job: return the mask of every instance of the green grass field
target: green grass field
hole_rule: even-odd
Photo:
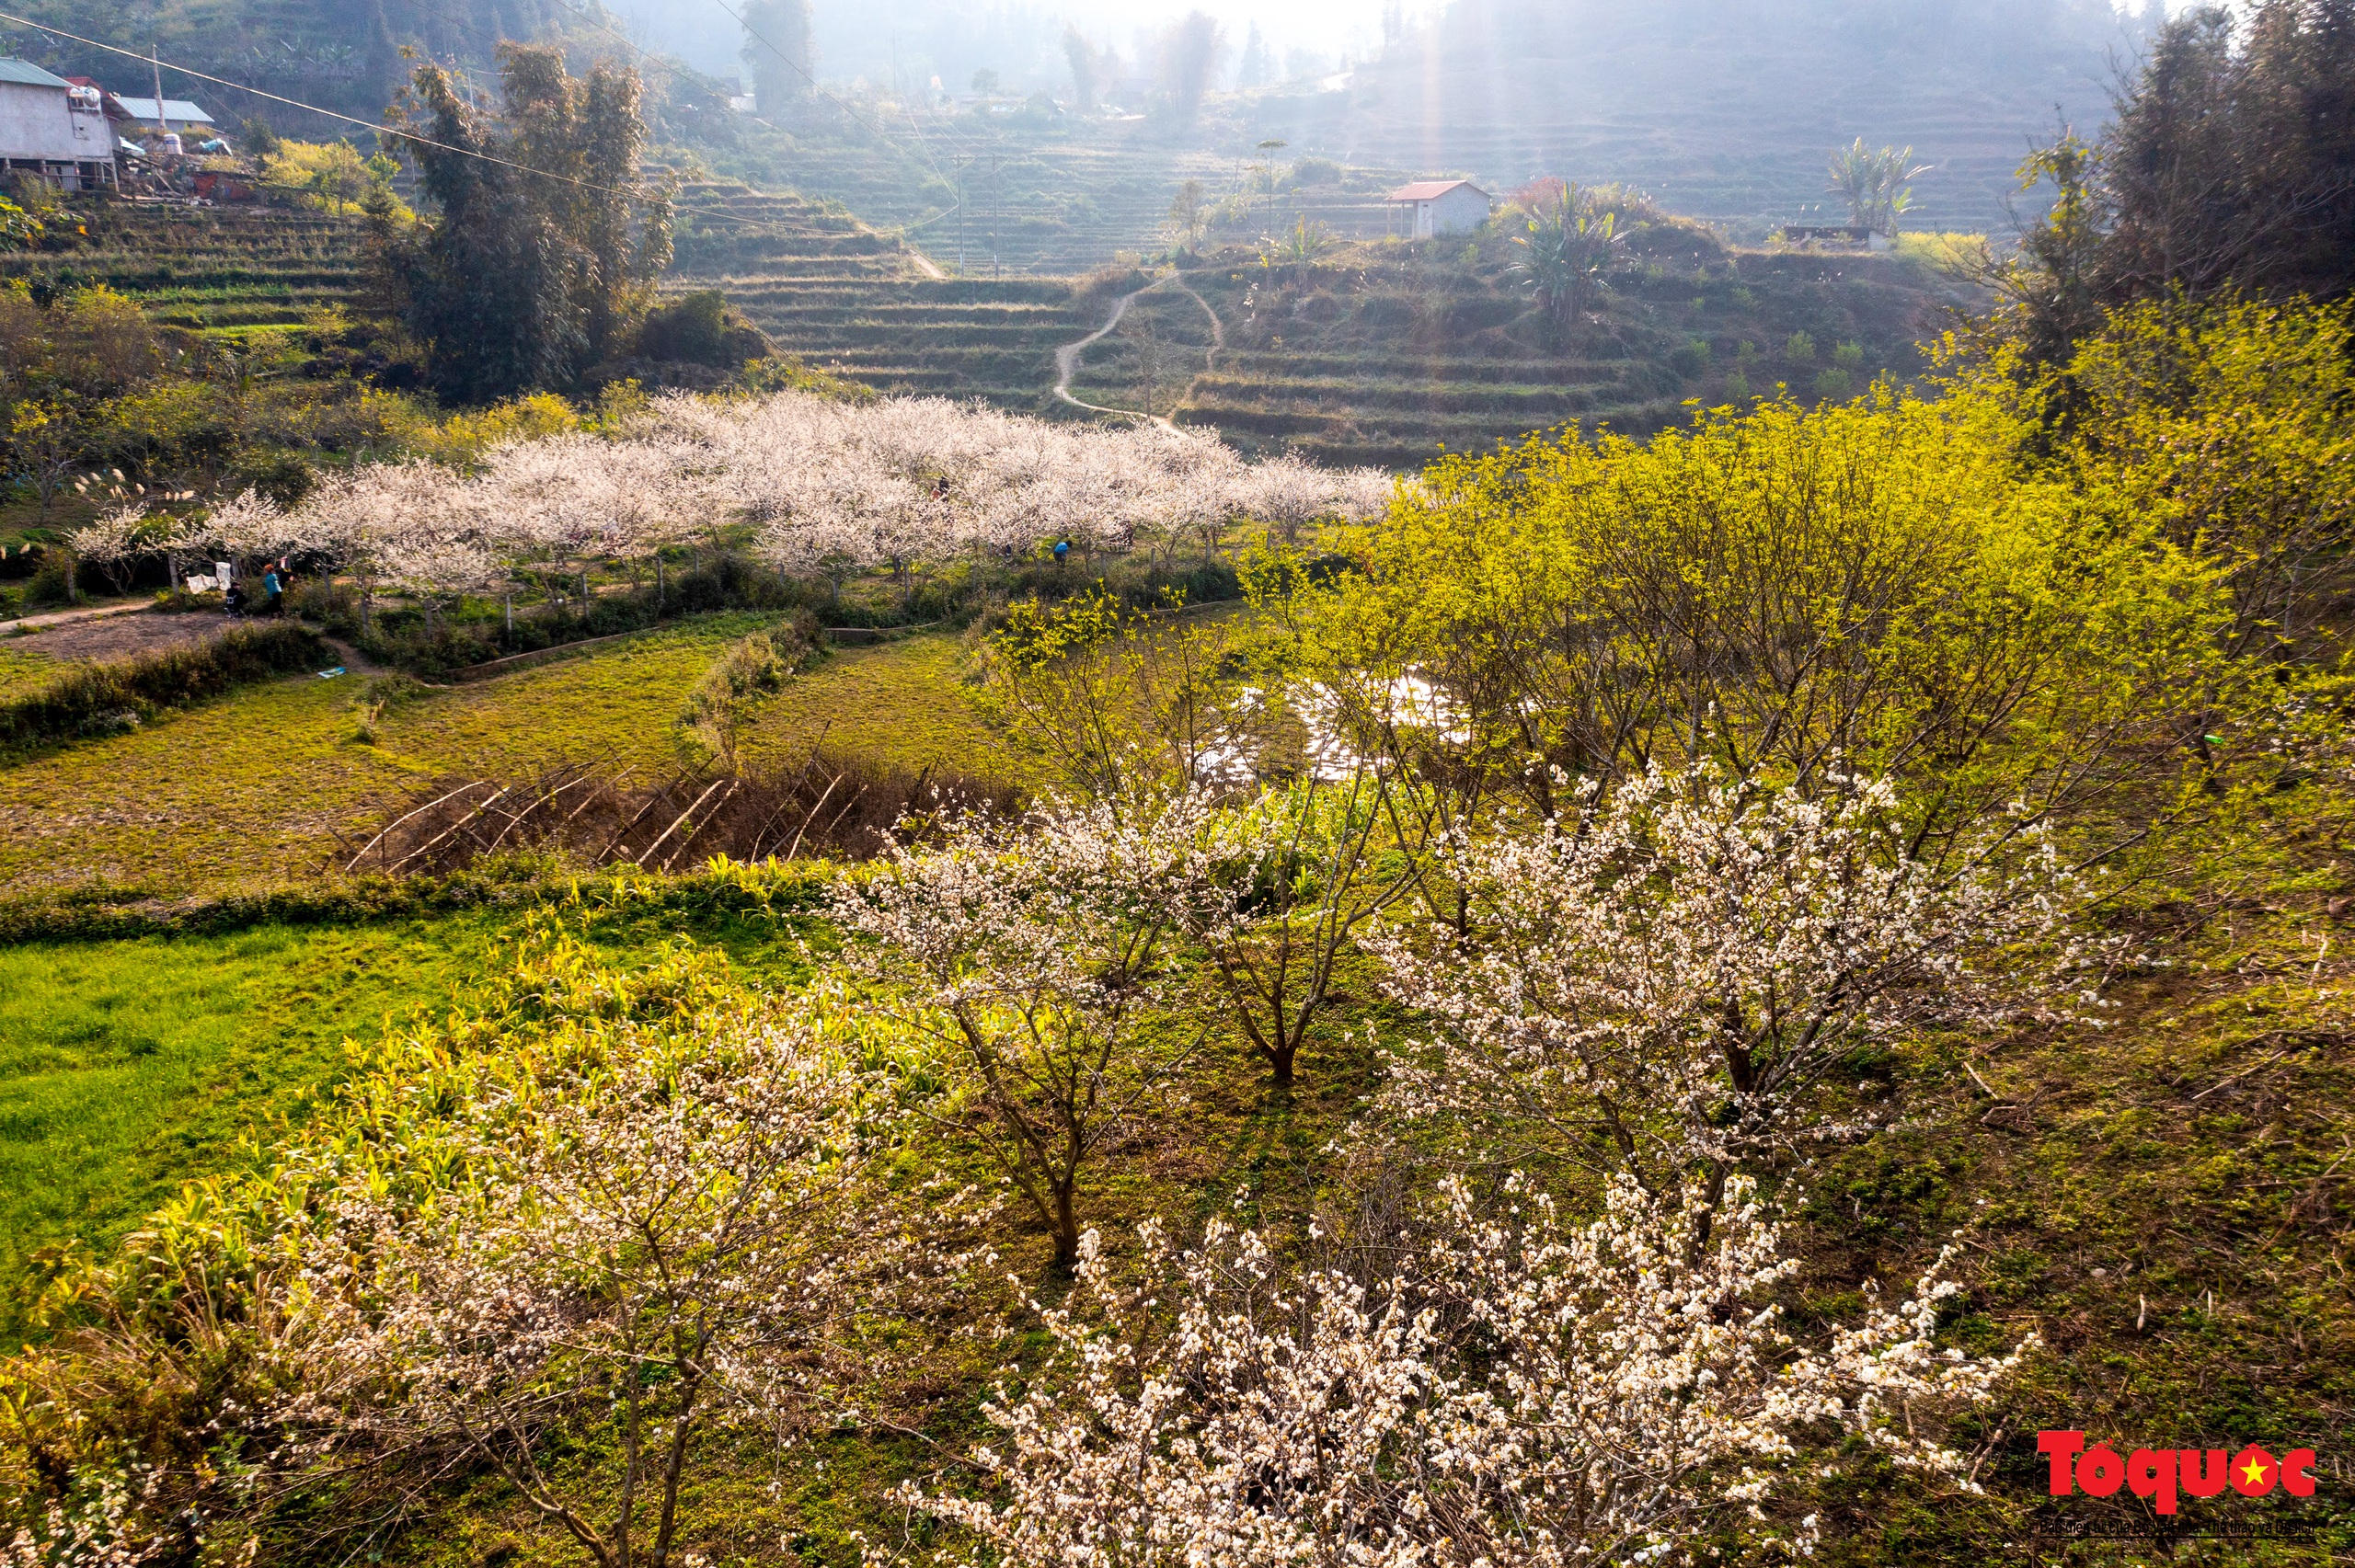
[[[56,662],[33,648],[10,646],[15,639],[0,641],[0,702],[37,690],[53,678],[56,672]]]
[[[19,1288],[41,1251],[71,1243],[102,1246],[189,1178],[223,1167],[247,1135],[267,1139],[301,1117],[306,1100],[343,1069],[347,1036],[371,1037],[385,1014],[447,998],[497,936],[493,921],[476,917],[437,923],[328,931],[264,928],[226,936],[98,944],[31,944],[0,952],[0,1328],[16,1326],[25,1304]]]
[[[247,1140],[265,1149],[292,1130],[390,1022],[458,1003],[533,915],[500,910],[341,927],[267,925],[231,933],[98,943],[33,943],[0,950],[0,1345],[21,1328],[29,1287],[44,1276],[43,1255],[72,1244],[102,1249],[187,1181],[229,1167]],[[766,921],[685,918],[671,909],[627,907],[578,910],[567,922],[617,963],[638,962],[678,939],[724,948],[740,968],[755,977],[795,968],[799,954]]]
[[[78,743],[0,772],[0,890],[22,892],[103,881],[197,895],[306,878],[329,864],[339,839],[422,783],[446,775],[515,777],[559,761],[601,757],[646,775],[677,765],[672,726],[686,695],[730,641],[772,623],[753,613],[700,616],[567,660],[472,684],[416,692],[376,719],[373,744],[358,738],[362,679],[300,677],[242,690],[218,702],[170,715],[132,734]],[[772,702],[749,749],[755,761],[795,762],[821,742],[830,752],[972,773],[1005,773],[1011,765],[958,692],[954,679],[963,652],[957,637],[934,635],[830,654]]]

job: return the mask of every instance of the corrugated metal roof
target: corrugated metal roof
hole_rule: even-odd
[[[1385,200],[1396,202],[1433,200],[1458,188],[1468,188],[1479,194],[1486,195],[1469,181],[1459,179],[1453,180],[1419,182],[1407,185],[1390,194]]]
[[[63,91],[71,86],[65,80],[28,61],[12,58],[0,58],[0,82],[56,88]]]
[[[211,125],[214,123],[210,116],[192,101],[166,98],[163,102],[163,117],[167,120]],[[136,97],[119,95],[119,100],[127,111],[136,120],[152,122],[157,118],[156,100],[152,97]]]

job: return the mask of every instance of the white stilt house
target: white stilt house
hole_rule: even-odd
[[[38,173],[69,190],[111,187],[116,183],[113,132],[98,90],[75,86],[33,63],[16,58],[0,58],[0,169]]]

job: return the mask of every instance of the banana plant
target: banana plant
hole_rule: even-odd
[[[1592,195],[1573,185],[1566,187],[1550,205],[1532,213],[1516,242],[1523,250],[1509,270],[1558,325],[1570,326],[1584,314],[1615,250],[1626,237],[1617,229],[1617,213],[1603,209]]]
[[[1868,150],[1860,135],[1851,145],[1834,153],[1830,160],[1828,189],[1847,202],[1853,224],[1893,235],[1900,217],[1913,206],[1909,182],[1936,166],[1913,164],[1913,147]]]

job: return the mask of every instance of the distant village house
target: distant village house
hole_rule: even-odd
[[[1393,192],[1385,199],[1393,211],[1407,214],[1411,238],[1425,239],[1471,233],[1488,219],[1492,206],[1491,198],[1469,180],[1414,182]]]
[[[144,131],[153,131],[160,124],[163,133],[182,135],[189,138],[210,137],[215,132],[215,121],[194,102],[164,98],[160,103],[154,97],[121,97],[118,100],[135,126]]]
[[[72,191],[116,185],[115,133],[106,113],[102,94],[93,86],[78,86],[21,59],[0,58],[0,169],[38,174]]]

